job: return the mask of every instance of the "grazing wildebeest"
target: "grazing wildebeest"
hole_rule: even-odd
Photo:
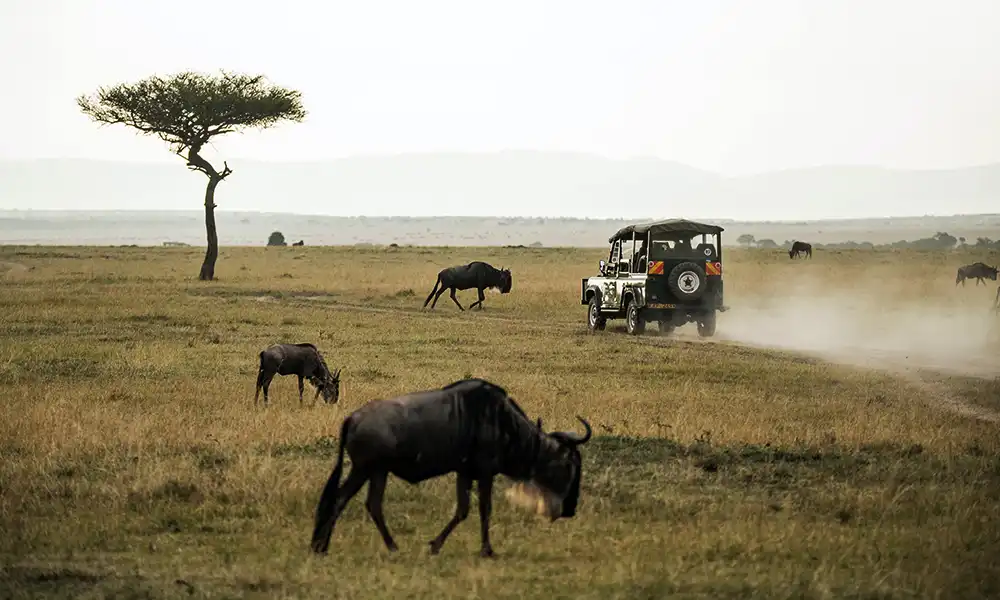
[[[300,406],[303,400],[304,380],[308,380],[316,389],[314,400],[322,393],[325,403],[337,403],[339,399],[340,369],[331,373],[317,347],[309,343],[297,344],[274,344],[259,353],[259,365],[254,402],[256,406],[261,389],[264,393],[264,405],[268,404],[268,391],[271,381],[275,375],[296,375],[298,379],[298,387]]]
[[[437,554],[453,529],[468,516],[472,482],[478,483],[482,557],[493,556],[489,535],[493,480],[498,473],[520,482],[529,481],[548,492],[552,499],[549,516],[553,520],[574,517],[579,499],[581,457],[578,447],[591,439],[592,430],[586,420],[577,416],[587,430],[584,437],[572,432],[542,432],[541,418],[534,424],[503,388],[482,379],[464,379],[440,388],[369,402],[345,418],[341,426],[337,462],[324,488],[317,507],[311,545],[313,552],[326,554],[337,518],[367,480],[368,486],[366,508],[390,553],[398,549],[386,526],[381,505],[389,473],[414,485],[425,480],[455,472],[457,503],[455,515],[430,543],[431,554]],[[353,463],[344,485],[340,486],[345,448]]]
[[[977,281],[976,285],[982,283],[985,285],[984,279],[990,279],[996,281],[998,276],[998,271],[997,267],[992,267],[981,262],[977,262],[972,264],[962,266],[958,268],[956,278],[956,286],[960,283],[965,287],[965,279],[975,278]]]
[[[798,241],[794,241],[789,252],[790,258],[794,259],[801,253],[805,253],[810,259],[812,256],[812,247],[809,243]]]
[[[295,242],[291,245],[294,246],[304,246],[304,240],[300,240],[297,242]]]
[[[479,261],[475,261],[468,264],[446,268],[440,271],[434,286],[424,303],[425,308],[433,296],[432,310],[438,299],[446,290],[450,289],[450,297],[461,310],[465,310],[458,301],[456,297],[456,290],[464,290],[472,288],[476,288],[478,292],[478,300],[470,305],[470,310],[478,304],[482,311],[482,303],[485,299],[484,288],[498,288],[503,295],[511,291],[512,279],[510,270],[504,269],[498,269],[487,263]]]

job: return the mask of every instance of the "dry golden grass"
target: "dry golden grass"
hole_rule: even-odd
[[[803,312],[818,325],[849,317],[835,307],[863,298],[871,327],[892,322],[896,338],[940,317],[975,319],[980,345],[951,348],[952,338],[908,340],[936,351],[930,359],[997,365],[999,318],[986,311],[997,286],[954,288],[955,267],[985,257],[894,252],[817,252],[813,261],[792,261],[778,252],[726,251],[726,300],[735,310],[720,316],[720,340],[703,343],[684,327],[675,338],[625,336],[617,320],[602,335],[587,334],[578,281],[593,272],[602,251],[569,249],[287,248],[223,249],[216,283],[194,280],[201,255],[194,249],[7,248],[0,250],[0,385],[0,597],[344,597],[635,598],[658,597],[974,598],[1000,595],[1000,425],[1000,379],[897,369],[895,358],[872,369],[735,343],[780,341],[785,333],[806,344],[801,320],[781,332],[783,310]],[[385,515],[402,551],[389,557],[357,497],[348,508],[332,540],[330,555],[319,559],[307,551],[315,503],[333,463],[340,420],[367,400],[442,385],[466,375],[496,380],[549,429],[574,427],[576,413],[591,419],[597,436],[586,448],[582,498],[577,518],[549,524],[506,503],[497,489],[492,530],[497,560],[479,559],[477,512],[454,532],[439,556],[428,556],[427,543],[452,516],[454,483],[447,477],[414,487],[390,478]],[[275,378],[268,410],[252,407],[257,352],[278,340],[319,344],[332,368],[343,367],[342,398],[338,406],[298,404],[294,377]],[[420,309],[439,268],[479,258],[514,270],[512,294],[488,293],[484,311],[460,312],[444,295],[433,312]],[[870,361],[854,337],[824,350],[861,364]],[[465,307],[476,297],[472,291],[458,294]]]

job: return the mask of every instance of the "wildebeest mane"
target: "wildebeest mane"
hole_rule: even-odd
[[[296,343],[295,346],[312,349],[315,353],[319,364],[323,372],[323,380],[325,380],[332,377],[332,373],[328,367],[322,354],[314,344],[308,343]],[[314,385],[316,384],[315,378],[312,377]]]
[[[491,417],[499,437],[503,440],[502,461],[505,475],[520,480],[528,478],[540,452],[542,443],[541,432],[514,399],[510,397],[505,389],[497,385],[479,378],[473,378],[451,383],[441,388],[445,390],[458,387],[475,386],[478,392],[473,396],[479,396],[478,408],[482,413]]]

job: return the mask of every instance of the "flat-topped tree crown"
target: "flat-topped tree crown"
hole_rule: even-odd
[[[218,254],[218,242],[214,216],[214,192],[218,184],[233,172],[226,162],[220,171],[200,155],[202,149],[213,137],[246,129],[267,129],[285,121],[301,122],[307,114],[302,104],[300,92],[269,84],[263,75],[247,75],[223,71],[219,77],[190,71],[164,77],[152,76],[137,82],[99,88],[92,96],[82,95],[77,98],[77,104],[83,113],[99,124],[121,124],[132,128],[143,134],[156,136],[169,144],[172,151],[185,159],[189,168],[202,172],[209,178],[205,196],[206,225],[208,246],[199,277],[204,280],[214,279],[214,267]]]

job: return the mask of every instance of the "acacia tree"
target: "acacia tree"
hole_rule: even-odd
[[[215,137],[249,128],[267,129],[283,121],[301,122],[307,114],[301,103],[301,93],[269,84],[263,75],[245,75],[222,71],[221,77],[194,72],[184,72],[164,77],[153,76],[137,82],[99,88],[92,96],[82,95],[77,98],[77,104],[83,113],[101,125],[123,124],[136,130],[141,134],[154,135],[168,143],[172,152],[183,158],[190,169],[204,173],[208,178],[204,201],[207,248],[199,276],[200,280],[212,280],[218,253],[218,241],[214,211],[214,196],[217,185],[233,172],[225,161],[220,171],[201,156],[201,150]]]

